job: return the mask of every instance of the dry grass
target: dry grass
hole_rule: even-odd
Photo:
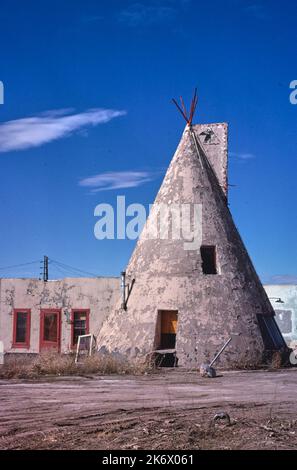
[[[121,374],[142,375],[150,372],[154,370],[141,360],[129,361],[123,358],[117,358],[109,354],[99,355],[95,355],[81,359],[77,365],[75,362],[75,356],[72,354],[59,354],[50,351],[40,354],[37,358],[19,357],[14,356],[7,359],[5,365],[0,368],[0,378],[26,378],[33,379],[42,376],[57,376],[97,374],[103,375],[116,374]]]
[[[271,367],[274,369],[280,369],[282,366],[283,359],[282,358],[282,354],[278,351],[277,351],[273,353],[271,361]]]

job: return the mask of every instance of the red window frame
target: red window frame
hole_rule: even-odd
[[[76,348],[77,344],[76,342],[74,345],[74,313],[85,313],[86,315],[86,333],[84,334],[89,334],[89,323],[90,309],[72,309],[71,312],[71,347],[72,349]]]
[[[41,309],[40,312],[40,343],[39,348],[40,346],[40,351],[48,349],[53,348],[57,345],[57,352],[60,352],[61,346],[61,309],[57,309],[53,308],[53,309],[48,308],[46,309]],[[57,341],[56,343],[48,341],[44,341],[43,339],[44,323],[44,314],[46,314],[47,313],[53,313],[57,314],[58,327],[57,336]]]
[[[30,347],[30,341],[31,319],[31,309],[23,308],[17,308],[13,309],[13,334],[12,347],[14,348],[18,348],[29,349]],[[26,313],[26,335],[25,342],[17,342],[16,340],[17,326],[17,317],[18,313]]]

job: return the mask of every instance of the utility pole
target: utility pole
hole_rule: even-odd
[[[44,256],[43,267],[43,281],[46,282],[48,281],[48,257],[46,256]]]

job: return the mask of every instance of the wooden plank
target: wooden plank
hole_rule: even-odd
[[[177,330],[177,313],[174,311],[163,311],[161,315],[161,333],[164,334],[176,334]]]

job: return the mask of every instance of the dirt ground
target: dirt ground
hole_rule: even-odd
[[[197,373],[178,369],[164,369],[158,374],[139,376],[105,376],[46,378],[38,381],[12,380],[0,380],[0,449],[191,449],[297,449],[297,369],[290,369],[274,371],[229,371],[214,379],[201,378]],[[223,412],[229,414],[231,420],[230,425],[225,418],[213,420],[215,415]]]

